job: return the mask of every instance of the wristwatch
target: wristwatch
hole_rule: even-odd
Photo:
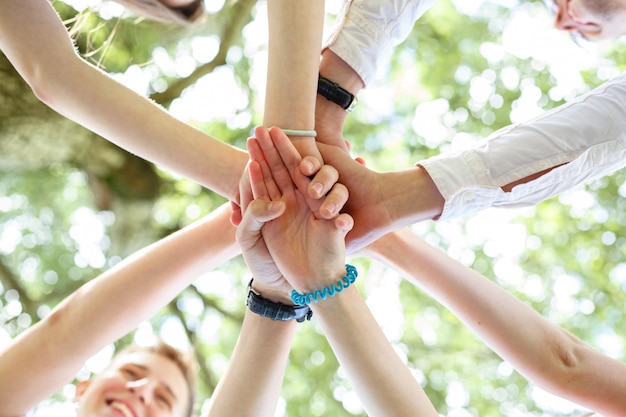
[[[253,278],[250,282],[248,285],[248,294],[246,304],[251,311],[263,317],[266,317],[276,321],[286,321],[295,320],[298,322],[303,322],[311,319],[313,313],[308,305],[300,306],[292,306],[283,304],[279,302],[273,302],[262,297],[263,296],[252,289]]]
[[[336,83],[320,75],[319,74],[318,85],[318,94],[337,104],[348,112],[352,112],[358,103],[358,99],[351,93],[340,86]]]

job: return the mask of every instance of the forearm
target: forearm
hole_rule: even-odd
[[[290,350],[296,327],[296,323],[292,321],[288,322],[276,321],[255,314],[246,309],[245,315],[240,334],[229,364],[227,371],[221,379],[211,399],[211,403],[206,417],[239,415],[249,417],[265,417],[274,415]]]
[[[316,141],[337,146],[347,152],[348,151],[342,134],[343,126],[349,113],[337,104],[318,94],[316,98],[315,111],[315,127],[318,135]],[[322,54],[319,66],[319,74],[338,84],[356,97],[364,86],[363,82],[360,77],[349,65],[333,52],[329,49],[325,49]]]
[[[530,380],[548,390],[571,400],[597,408],[598,398],[606,400],[614,391],[615,381],[610,382],[617,369],[623,372],[625,365],[601,355],[564,330],[552,324],[527,305],[484,277],[448,257],[441,251],[432,247],[407,230],[403,230],[386,236],[374,244],[374,251],[369,254],[402,272],[406,278],[423,289],[447,307],[491,348]]]
[[[208,216],[138,252],[87,284],[65,302],[66,311],[81,313],[75,315],[67,314],[63,325],[65,330],[72,333],[74,338],[90,340],[85,342],[85,348],[100,344],[93,341],[100,339],[102,344],[108,343],[122,336],[134,328],[137,323],[152,316],[198,277],[239,254],[239,249],[235,237],[235,227],[229,222],[230,208],[226,203]],[[93,328],[101,329],[97,337],[91,334]],[[75,347],[82,346],[80,342],[76,341]]]
[[[284,129],[311,130],[315,128],[315,106],[324,14],[324,0],[314,0],[303,2],[286,0],[267,1],[268,13],[269,37],[268,45],[269,55],[264,120],[264,126],[277,126]],[[291,137],[301,155],[310,155],[319,156],[313,137]]]
[[[141,95],[135,93],[76,57],[76,65],[65,65],[67,71],[59,84],[48,84],[48,88],[52,89],[46,102],[55,110],[124,149],[173,172],[190,179],[231,200],[236,199],[238,180],[245,167],[247,156],[245,152],[206,134],[195,128],[175,118],[162,108]],[[72,79],[78,79],[92,88],[75,90],[76,86]],[[77,71],[72,76],[69,71],[72,67]]]
[[[626,75],[621,75],[588,93],[531,120],[501,129],[472,148],[458,153],[445,153],[421,162],[446,200],[441,219],[454,218],[491,207],[512,208],[530,206],[557,195],[591,179],[610,174],[624,166],[626,153]]]
[[[351,286],[336,296],[312,305],[311,307],[340,363],[347,373],[351,383],[362,402],[368,415],[373,416],[397,417],[414,416],[438,416],[434,408],[419,384],[395,352],[355,287]]]
[[[15,410],[7,415],[20,415],[72,379],[85,361],[103,347],[128,333],[141,321],[147,319],[156,313],[197,277],[239,253],[239,249],[235,242],[235,229],[229,222],[230,207],[225,205],[213,214],[182,230],[146,248],[118,264],[113,268],[82,287],[57,306],[49,316],[22,334],[0,353],[0,403],[5,407],[0,411]],[[31,379],[32,372],[37,374],[36,380]]]
[[[230,199],[236,195],[239,176],[244,169],[247,158],[244,152],[207,135],[173,117],[169,113],[146,98],[125,87],[82,59],[76,54],[71,40],[60,19],[47,0],[4,1],[0,6],[0,48],[42,101],[61,114],[80,124],[130,152],[194,180]]]
[[[379,186],[383,196],[380,203],[384,206],[391,219],[391,223],[386,231],[395,230],[401,227],[413,224],[424,220],[437,219],[443,210],[444,199],[427,171],[422,166],[417,166],[411,169],[381,173]]]

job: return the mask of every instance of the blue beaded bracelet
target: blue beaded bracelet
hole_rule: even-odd
[[[337,283],[316,291],[312,293],[300,294],[296,290],[292,290],[291,299],[295,305],[301,306],[310,304],[312,302],[317,302],[333,296],[347,288],[353,283],[354,283],[358,275],[357,269],[353,265],[346,264],[346,274],[342,279],[337,281]]]

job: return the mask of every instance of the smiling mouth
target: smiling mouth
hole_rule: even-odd
[[[121,402],[118,402],[114,400],[111,400],[107,402],[110,407],[122,413],[124,417],[135,417],[134,414],[130,408],[125,404]]]

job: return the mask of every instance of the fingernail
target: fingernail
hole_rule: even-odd
[[[315,194],[315,196],[321,196],[323,192],[323,187],[321,183],[315,183],[311,185],[312,189]]]
[[[313,165],[310,161],[306,160],[303,160],[301,169],[303,170],[305,174],[311,173],[313,170]]]
[[[323,205],[324,209],[324,210],[327,214],[332,215],[334,214],[336,209],[336,205],[332,203],[327,203]]]

